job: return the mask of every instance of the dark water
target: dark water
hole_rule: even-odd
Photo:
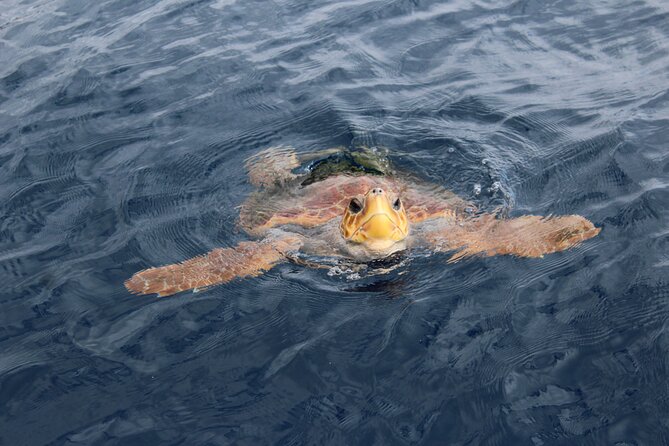
[[[211,445],[306,444],[656,445],[669,443],[668,325],[669,309],[669,8],[664,1],[359,1],[3,0],[0,10],[0,278],[0,445],[156,444]],[[251,189],[242,167],[245,158],[272,145],[293,145],[303,153],[334,146],[372,145],[391,148],[394,162],[489,208],[511,205],[512,215],[581,213],[603,228],[601,235],[576,249],[539,259],[487,258],[446,265],[446,256],[420,256],[392,273],[355,279],[285,263],[261,277],[164,299],[130,296],[121,283],[138,269],[174,262],[247,239],[235,225],[239,206]]]

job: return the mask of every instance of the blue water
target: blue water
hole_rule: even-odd
[[[665,1],[361,1],[3,0],[0,10],[0,281],[0,445],[261,445],[444,445],[669,445],[669,332],[669,7]],[[239,206],[252,189],[242,166],[246,157],[274,145],[292,145],[303,153],[330,147],[379,146],[389,148],[393,161],[489,210],[505,205],[512,214],[582,214],[604,229],[598,237],[573,250],[536,259],[496,257],[446,264],[447,255],[420,256],[388,274],[354,278],[291,264],[282,265],[263,276],[163,299],[128,295],[122,282],[140,269],[175,262],[248,239],[235,225]]]

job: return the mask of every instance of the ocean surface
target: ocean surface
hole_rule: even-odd
[[[616,1],[232,0],[1,0],[0,27],[0,445],[669,445],[669,3],[661,0]],[[269,146],[293,146],[303,155],[334,146],[387,148],[392,162],[491,211],[503,205],[511,216],[581,214],[603,229],[600,235],[576,248],[539,259],[492,257],[447,264],[448,255],[418,255],[389,273],[357,277],[285,263],[262,276],[167,298],[129,295],[122,282],[141,269],[171,263],[249,239],[237,226],[239,206],[252,190],[243,161]]]

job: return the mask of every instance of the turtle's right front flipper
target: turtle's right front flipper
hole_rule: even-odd
[[[568,249],[599,234],[601,228],[597,228],[587,219],[578,215],[569,215],[550,217],[527,215],[510,219],[497,219],[493,214],[483,214],[478,217],[466,220],[435,230],[426,232],[425,239],[437,250],[446,251],[450,250],[457,251],[449,261],[454,262],[471,255],[513,255],[523,257],[540,257],[544,255]]]
[[[287,254],[300,248],[302,241],[300,237],[292,235],[273,237],[257,242],[243,242],[233,248],[219,248],[208,253],[180,263],[144,270],[135,274],[125,282],[126,288],[131,292],[137,294],[157,294],[161,297],[192,289],[198,289],[230,281],[235,278],[259,275],[286,259]]]

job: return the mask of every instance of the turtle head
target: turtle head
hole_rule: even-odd
[[[353,197],[348,204],[341,223],[340,228],[343,237],[348,241],[361,244],[373,251],[386,251],[396,243],[401,241],[407,237],[409,230],[409,223],[403,203],[397,194],[376,187],[369,190],[363,197]]]

